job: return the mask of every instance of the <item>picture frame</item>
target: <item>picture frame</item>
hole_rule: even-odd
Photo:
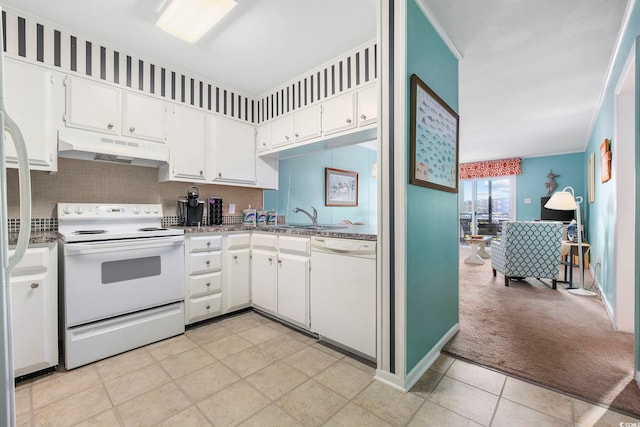
[[[588,161],[588,184],[588,202],[591,203],[595,202],[595,153],[591,152],[589,156]]]
[[[358,206],[358,172],[336,169],[327,167],[325,170],[325,206],[341,207],[352,206]]]
[[[601,178],[601,182],[604,183],[610,180],[612,172],[611,169],[611,157],[610,140],[605,138],[603,142],[600,146],[600,158]]]
[[[459,115],[414,73],[411,77],[410,118],[410,171],[409,184],[432,188],[453,193],[458,193],[459,168]]]

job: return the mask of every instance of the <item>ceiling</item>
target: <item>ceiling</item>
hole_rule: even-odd
[[[417,0],[431,12],[462,56],[459,68],[460,162],[513,157],[528,157],[584,151],[628,0]],[[376,37],[376,0],[238,0],[238,6],[198,43],[189,45],[155,28],[155,12],[163,0],[0,0],[2,4],[76,31],[76,35],[98,40],[114,48],[168,65],[176,69],[254,96],[258,96],[353,48]]]

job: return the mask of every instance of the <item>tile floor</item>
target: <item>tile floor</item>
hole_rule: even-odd
[[[293,426],[316,425],[339,426],[602,426],[639,425],[640,421],[469,363],[442,355],[410,392],[404,394],[373,380],[374,370],[371,366],[334,350],[263,316],[249,312],[189,329],[185,334],[67,372],[61,370],[50,375],[21,382],[16,386],[16,403],[19,426],[185,426]]]

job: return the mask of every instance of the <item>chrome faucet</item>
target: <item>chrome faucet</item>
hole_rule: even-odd
[[[311,208],[313,211],[313,215],[309,214],[308,212],[303,209],[296,207],[293,210],[294,214],[295,213],[301,212],[305,214],[311,219],[314,226],[318,226],[317,215],[317,211],[312,205]]]

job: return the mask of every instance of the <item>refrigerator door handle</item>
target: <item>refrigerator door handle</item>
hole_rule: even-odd
[[[15,252],[9,257],[8,268],[9,273],[22,258],[26,251],[29,242],[31,225],[31,187],[27,148],[22,133],[17,125],[6,111],[4,100],[4,94],[3,85],[0,85],[0,111],[4,117],[4,128],[10,135],[14,143],[17,155],[20,193],[19,197],[20,201],[20,228]],[[0,81],[4,81],[4,63],[0,68]]]

